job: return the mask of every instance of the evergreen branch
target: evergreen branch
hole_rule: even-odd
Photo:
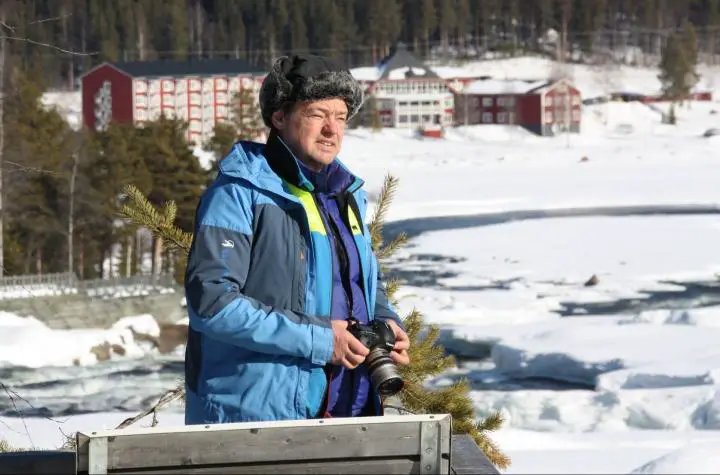
[[[121,207],[120,214],[134,224],[146,228],[163,239],[166,244],[167,249],[189,252],[192,241],[192,234],[183,231],[173,224],[176,217],[177,207],[174,201],[165,202],[162,213],[155,208],[138,188],[131,184],[125,186],[124,190],[128,197],[128,202]]]
[[[374,249],[378,250],[383,246],[382,230],[385,217],[393,198],[399,180],[395,177],[390,175],[386,175],[383,185],[381,189],[373,215],[369,225],[369,230],[371,235],[372,245]]]
[[[384,246],[376,252],[378,259],[383,260],[388,258],[395,254],[395,252],[406,244],[408,240],[406,233],[402,233],[397,236],[388,244]]]
[[[386,293],[393,306],[397,308],[399,301],[395,297],[395,295],[398,290],[400,286],[400,280],[394,277],[387,280],[385,284]]]
[[[495,431],[501,428],[505,421],[501,413],[499,411],[490,415],[477,425],[477,429],[480,431]]]

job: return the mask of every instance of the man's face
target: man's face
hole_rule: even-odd
[[[273,114],[272,121],[280,136],[297,156],[301,160],[311,169],[318,171],[333,161],[340,151],[348,116],[348,111],[345,100],[335,98],[323,100],[297,103],[290,112],[278,111]]]

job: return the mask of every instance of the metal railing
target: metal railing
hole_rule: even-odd
[[[128,277],[117,277],[106,279],[97,279],[81,280],[73,273],[56,273],[52,274],[8,276],[0,277],[0,300],[20,299],[77,294],[100,298],[127,297],[173,292],[177,289],[177,285],[172,274],[161,274],[157,276],[145,275],[139,275]]]

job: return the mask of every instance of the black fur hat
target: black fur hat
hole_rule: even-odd
[[[364,98],[363,90],[358,82],[347,69],[341,68],[331,60],[321,56],[304,54],[281,57],[275,61],[270,71],[262,83],[259,95],[260,106],[263,120],[267,127],[272,128],[271,115],[286,104],[302,101],[318,100],[334,98],[340,98],[346,102],[349,114],[348,119],[357,113],[361,106]]]

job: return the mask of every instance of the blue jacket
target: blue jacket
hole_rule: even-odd
[[[186,424],[316,418],[321,411],[327,394],[328,380],[324,369],[331,359],[334,340],[330,324],[333,282],[331,245],[326,228],[311,191],[313,186],[298,171],[298,166],[282,143],[272,135],[267,144],[238,142],[220,163],[218,176],[202,196],[197,210],[194,236],[188,259],[185,281],[186,297],[190,323],[185,363],[186,397]],[[399,319],[387,299],[365,221],[367,197],[362,180],[354,178],[348,189],[348,203],[344,210],[358,250],[368,318]],[[382,411],[379,396],[372,394],[376,414]]]

